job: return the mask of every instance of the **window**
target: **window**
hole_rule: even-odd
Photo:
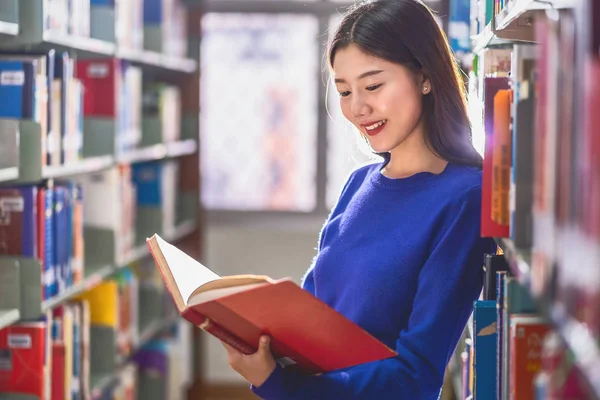
[[[202,138],[201,155],[203,176],[202,189],[204,205],[210,209],[233,210],[260,210],[313,211],[316,206],[316,174],[318,103],[318,71],[320,67],[317,17],[308,15],[208,13],[202,21],[203,34],[201,53],[202,80],[201,85],[201,126]]]
[[[335,85],[322,79],[329,77],[322,52],[327,33],[332,34],[339,23],[344,8],[355,1],[349,0],[206,0],[207,13],[202,22],[201,67],[201,132],[202,202],[209,210],[230,211],[244,211],[325,212],[333,206],[349,174],[359,166],[377,159],[357,131],[342,115]],[[437,8],[442,4],[431,0],[427,4]],[[327,114],[323,108],[326,94]]]

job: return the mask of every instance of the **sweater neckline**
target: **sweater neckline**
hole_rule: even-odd
[[[400,189],[438,179],[449,173],[449,171],[453,168],[453,164],[449,162],[447,164],[443,171],[438,174],[426,171],[417,173],[407,177],[401,178],[391,178],[384,175],[382,170],[389,161],[389,156],[384,158],[384,162],[378,163],[371,176],[371,182],[376,185],[388,189]]]

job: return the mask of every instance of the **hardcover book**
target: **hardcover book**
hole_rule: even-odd
[[[274,280],[267,276],[241,275],[221,277],[160,237],[155,233],[147,242],[155,262],[179,312],[183,317],[202,329],[246,354],[255,353],[261,335],[266,334],[271,337],[271,349],[280,364],[297,368],[309,373],[321,373],[396,356],[396,352],[392,350],[351,321],[289,279]]]

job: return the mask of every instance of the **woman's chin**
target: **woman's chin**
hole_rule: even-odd
[[[378,144],[376,140],[373,141],[369,140],[369,145],[373,152],[376,153],[386,153],[390,151],[391,150],[390,146],[385,144],[386,143],[379,143]]]

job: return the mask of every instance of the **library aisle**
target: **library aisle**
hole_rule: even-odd
[[[353,0],[0,0],[0,400],[231,400],[256,399],[245,382],[229,369],[220,343],[179,316],[145,243],[155,232],[196,259],[218,266],[220,275],[249,273],[300,278],[313,257],[318,233],[349,170],[364,162],[351,140],[322,75],[323,43]],[[495,238],[499,251],[482,259],[483,290],[459,344],[447,367],[442,400],[600,400],[600,69],[600,0],[424,0],[444,30],[464,76],[475,147],[484,155],[481,236]]]

